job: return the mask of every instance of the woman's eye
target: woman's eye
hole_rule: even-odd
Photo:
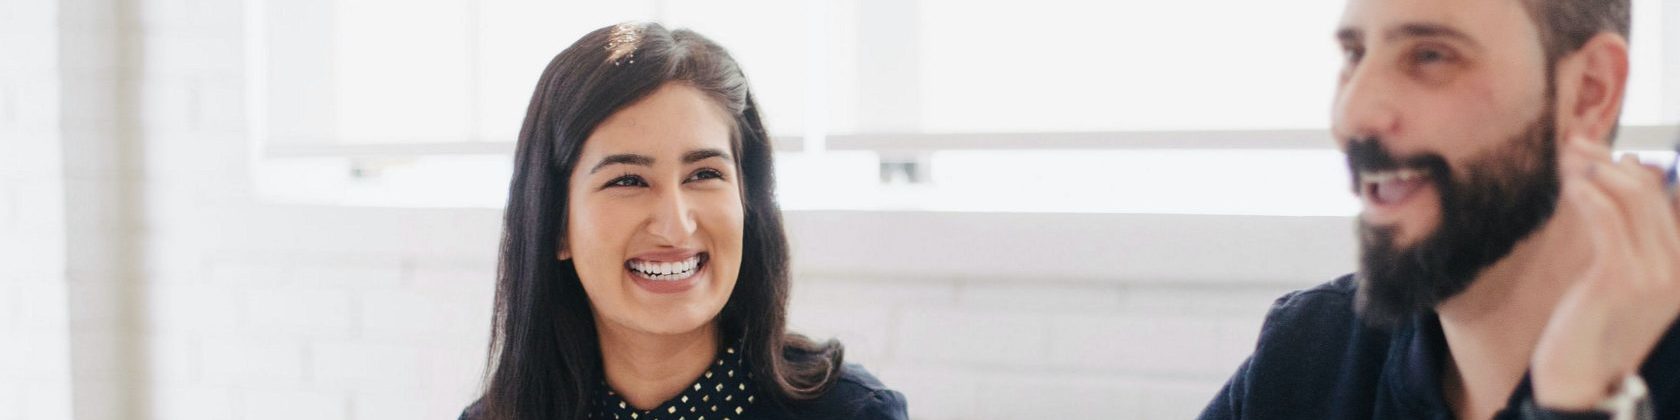
[[[643,187],[648,185],[646,183],[641,177],[633,175],[626,175],[615,178],[609,182],[605,187],[609,188],[618,187]]]
[[[711,179],[723,179],[723,174],[717,170],[708,168],[697,171],[692,175],[691,175],[687,181],[697,181]]]

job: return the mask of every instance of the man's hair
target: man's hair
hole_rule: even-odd
[[[1630,0],[1520,0],[1536,24],[1546,54],[1548,69],[1564,56],[1580,49],[1593,37],[1603,32],[1612,32],[1620,35],[1625,39],[1630,38],[1631,12]]]

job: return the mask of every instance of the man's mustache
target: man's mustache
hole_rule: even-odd
[[[1438,184],[1452,179],[1449,167],[1444,157],[1439,154],[1431,152],[1416,153],[1409,155],[1399,156],[1384,147],[1382,139],[1375,137],[1351,139],[1346,148],[1345,153],[1353,188],[1358,193],[1361,173],[1405,169],[1420,169],[1426,171]]]

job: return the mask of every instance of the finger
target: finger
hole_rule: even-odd
[[[1637,158],[1627,154],[1618,163],[1599,168],[1592,179],[1608,193],[1623,216],[1626,239],[1629,245],[1627,257],[1634,259],[1628,268],[1639,274],[1629,280],[1647,287],[1653,282],[1666,282],[1670,264],[1664,262],[1674,247],[1675,224],[1672,210],[1658,178],[1652,174]]]
[[[1564,174],[1575,175],[1586,175],[1593,165],[1597,163],[1610,162],[1610,152],[1608,148],[1582,138],[1572,138],[1564,142],[1559,158],[1560,169]]]
[[[1629,170],[1634,173],[1638,174],[1640,178],[1647,179],[1653,184],[1660,186],[1664,181],[1665,174],[1663,168],[1655,165],[1645,164],[1635,153],[1624,153],[1617,161],[1618,165],[1640,168],[1642,170]]]
[[[1569,206],[1579,214],[1582,220],[1582,227],[1587,233],[1592,247],[1593,259],[1598,263],[1613,269],[1615,262],[1607,259],[1628,254],[1628,247],[1624,217],[1611,195],[1598,182],[1592,181],[1600,170],[1588,169],[1588,176],[1574,177],[1566,180],[1564,190]]]

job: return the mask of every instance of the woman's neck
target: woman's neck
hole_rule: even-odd
[[[673,334],[654,334],[630,330],[608,322],[597,322],[599,333],[604,372],[608,386],[630,404],[640,410],[653,410],[664,402],[677,396],[711,365],[716,358],[719,339],[715,324],[709,323],[692,332]]]

